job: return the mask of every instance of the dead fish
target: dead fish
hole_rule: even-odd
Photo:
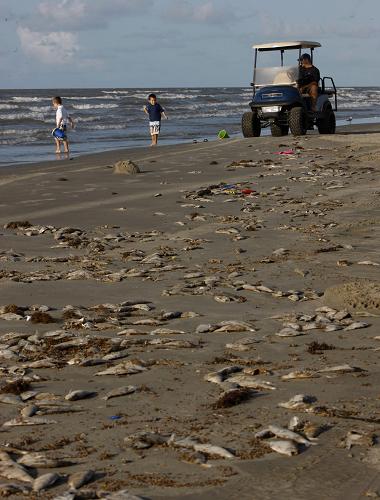
[[[366,328],[370,326],[368,323],[364,322],[354,322],[345,328],[344,327],[344,331],[349,331],[353,330]]]
[[[76,492],[67,491],[61,495],[56,496],[52,499],[55,500],[74,500],[76,496]],[[96,498],[97,495],[95,493],[93,496],[89,497],[84,497],[87,498]]]
[[[296,445],[293,441],[276,439],[271,440],[267,441],[267,443],[272,450],[276,452],[287,456],[291,456],[298,455],[299,451],[297,446]]]
[[[168,349],[175,348],[196,348],[201,346],[201,344],[197,344],[189,341],[183,340],[178,340],[164,339],[160,338],[162,339],[156,339],[149,341],[149,345],[154,346],[158,348]]]
[[[173,435],[167,443],[176,447],[189,448],[195,451],[203,453],[207,455],[218,456],[222,458],[230,459],[235,457],[233,453],[225,448],[218,446],[207,444],[200,443],[197,439],[189,437],[181,439]]]
[[[73,461],[58,457],[50,456],[47,454],[36,452],[32,452],[24,455],[19,459],[17,463],[28,467],[37,468],[51,468],[68,466],[73,464]]]
[[[372,433],[360,431],[353,430],[348,432],[346,437],[341,441],[340,446],[342,446],[349,450],[355,445],[360,446],[364,446],[369,447],[375,445],[375,437]]]
[[[306,446],[310,446],[312,443],[306,438],[305,438],[299,434],[288,429],[275,425],[269,425],[268,428],[269,431],[278,438],[282,439],[286,439],[292,441],[296,442],[294,443],[302,444]]]
[[[65,400],[72,401],[74,401],[88,398],[93,396],[97,394],[97,393],[93,391],[81,390],[72,390],[65,396]]]
[[[102,361],[107,362],[113,361],[124,358],[129,356],[129,352],[126,350],[120,350],[122,351],[113,352],[103,356]]]
[[[218,327],[211,324],[201,324],[196,328],[195,333],[199,334],[206,333],[214,331],[214,330]]]
[[[199,444],[201,443],[193,445],[194,450],[198,452],[205,453],[206,455],[217,456],[222,457],[220,458],[230,459],[234,458],[234,454],[232,453],[228,450],[224,448],[217,446],[209,444]]]
[[[160,434],[151,432],[142,431],[135,434],[128,436],[124,439],[124,443],[128,446],[130,446],[136,449],[146,449],[151,447],[155,445],[160,445],[168,443],[170,436],[164,436]]]
[[[56,473],[48,473],[36,478],[33,482],[33,491],[38,492],[49,488],[55,484],[58,480],[61,477]]]
[[[131,394],[137,391],[139,389],[135,386],[130,386],[132,385],[128,386],[125,386],[117,388],[114,389],[109,392],[101,399],[106,400],[113,398]]]
[[[185,332],[181,330],[176,330],[165,328],[159,328],[150,332],[150,335],[168,335],[185,334]]]
[[[328,324],[324,327],[324,331],[327,332],[339,331],[343,329],[344,328],[340,325],[333,323],[332,324]]]
[[[68,481],[68,485],[75,490],[76,490],[89,483],[95,476],[95,472],[92,470],[85,470],[87,471],[82,471],[71,474]]]
[[[0,394],[0,403],[16,405],[21,405],[23,402],[20,396],[15,394]]]
[[[258,340],[252,337],[242,339],[234,343],[229,343],[225,345],[226,349],[234,350],[242,352],[247,351],[251,349],[253,345],[259,342]]]
[[[102,498],[106,498],[108,500],[144,500],[143,497],[138,496],[131,494],[126,490],[120,490],[120,491],[112,493],[106,493],[104,497],[102,494]]]
[[[36,406],[32,404],[33,405],[28,405],[21,409],[20,413],[21,417],[26,418],[34,416],[37,412],[39,408]]]
[[[113,367],[111,367],[101,372],[96,373],[97,376],[110,375],[124,375],[140,373],[148,370],[147,368],[139,364],[137,364],[131,361],[126,361],[128,362],[121,363]]]
[[[227,377],[230,374],[242,371],[242,368],[238,366],[229,366],[231,367],[226,367],[222,369],[215,372],[212,372],[206,375],[205,374],[204,380],[215,383],[219,384],[223,382]]]
[[[31,492],[29,487],[13,483],[3,483],[1,484],[0,485],[0,497],[7,497],[14,494],[27,495]]]
[[[272,383],[268,381],[258,380],[253,376],[245,374],[238,374],[228,378],[228,382],[237,384],[241,387],[248,388],[266,390],[275,390],[276,388]]]
[[[52,360],[48,359],[42,359],[44,360],[33,361],[35,362],[26,363],[21,366],[24,368],[38,369],[51,368],[55,368],[55,364]]]
[[[15,480],[29,483],[33,481],[33,477],[28,473],[24,467],[14,462],[6,452],[0,452],[0,476],[10,480]]]
[[[342,373],[340,374],[358,372],[365,371],[360,368],[356,367],[353,367],[347,364],[342,364],[344,365],[340,365],[331,367],[327,367],[317,371],[319,372],[317,373]]]
[[[294,337],[298,336],[305,335],[305,332],[300,330],[295,330],[292,328],[283,328],[282,330],[275,334],[276,336],[281,337]]]
[[[216,330],[214,330],[215,333],[244,332],[246,331],[255,332],[255,329],[249,324],[245,322],[238,321],[234,321],[230,320],[232,321],[223,321],[218,324]]]
[[[279,403],[278,406],[283,408],[295,410],[298,409],[304,409],[308,407],[314,402],[316,401],[316,398],[312,396],[300,394],[293,396],[288,402]]]
[[[49,420],[44,418],[34,417],[28,417],[24,418],[18,417],[16,418],[8,421],[4,423],[3,422],[3,427],[25,426],[41,425],[56,424],[57,422],[53,420]]]
[[[313,378],[317,378],[319,377],[318,373],[311,370],[296,370],[298,371],[291,372],[288,374],[282,376],[281,379],[284,380],[302,379]]]

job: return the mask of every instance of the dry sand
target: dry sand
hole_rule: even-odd
[[[0,169],[0,224],[30,222],[1,229],[0,262],[0,390],[7,390],[7,381],[22,380],[21,398],[1,403],[0,451],[10,451],[0,459],[1,491],[23,499],[22,490],[3,487],[12,482],[27,488],[32,484],[5,478],[27,451],[68,458],[75,464],[52,467],[25,466],[25,471],[34,478],[53,471],[60,475],[55,484],[39,496],[52,499],[70,490],[67,481],[75,472],[92,469],[97,474],[77,492],[75,498],[95,498],[121,490],[149,499],[357,499],[380,496],[379,395],[379,302],[380,136],[375,128],[346,127],[340,135],[251,139],[112,152],[53,163]],[[271,450],[276,431],[258,438],[255,434],[273,424],[287,429],[291,417],[296,432],[280,446],[291,446],[295,455],[290,457]],[[114,162],[131,159],[142,172],[135,175],[113,175]],[[133,385],[136,391],[106,400],[102,398],[112,389]],[[233,365],[235,373],[219,376],[219,383],[205,380],[206,375]],[[77,401],[64,400],[72,389],[96,393]],[[309,396],[294,409],[277,406],[297,395]],[[120,375],[95,375],[116,366],[139,373]],[[195,442],[218,446],[230,451],[232,458],[217,457],[221,450],[197,447]],[[294,156],[274,154],[292,148]],[[17,417],[21,427],[6,424]],[[36,426],[38,419],[53,421]],[[293,371],[296,378],[282,378]]]

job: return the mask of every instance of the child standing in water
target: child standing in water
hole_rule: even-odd
[[[160,133],[161,124],[161,120],[162,116],[166,119],[168,119],[162,106],[157,102],[157,98],[155,94],[150,94],[148,97],[148,104],[143,108],[145,113],[149,116],[150,126],[150,132],[152,141],[151,146],[156,146],[158,142],[158,137]]]
[[[56,147],[56,153],[59,154],[61,153],[61,143],[63,143],[64,149],[64,153],[69,153],[69,144],[68,139],[66,134],[68,122],[70,122],[72,128],[74,128],[74,123],[67,111],[62,104],[62,98],[58,96],[52,99],[53,106],[56,111],[56,127],[58,128],[53,131],[53,135],[55,139]]]

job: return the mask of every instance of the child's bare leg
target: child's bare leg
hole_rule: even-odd
[[[61,152],[60,141],[57,139],[55,139],[56,147],[55,153],[59,153]]]
[[[64,147],[64,151],[65,153],[69,153],[69,144],[67,140],[64,140],[63,143]]]
[[[158,134],[154,134],[152,137],[152,142],[154,146],[156,146],[158,142]]]

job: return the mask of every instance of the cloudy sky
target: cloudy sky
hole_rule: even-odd
[[[334,75],[338,85],[380,85],[379,53],[380,49],[380,0],[319,0],[313,3],[302,0],[58,0],[0,0],[0,88],[112,87],[223,86],[242,86],[250,83],[252,68],[252,43],[265,41],[301,39],[321,41],[323,46],[318,55],[317,64],[324,74]]]

